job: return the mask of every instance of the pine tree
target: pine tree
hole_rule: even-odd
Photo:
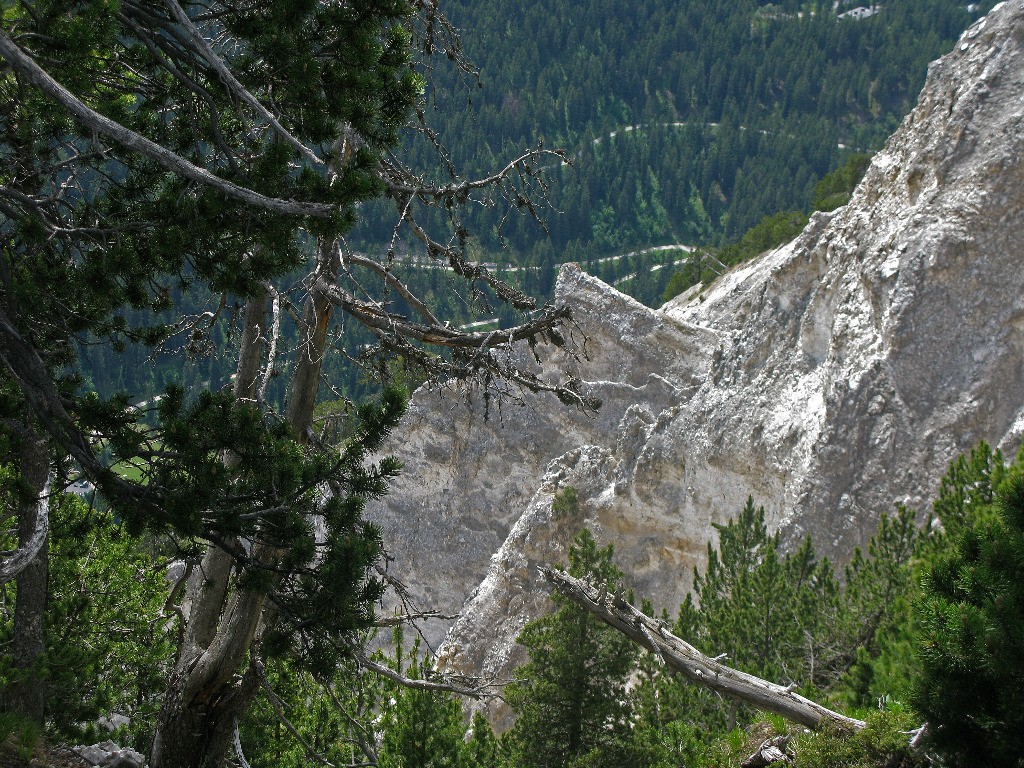
[[[989,472],[981,471],[972,458],[967,464],[957,462],[944,489],[950,494],[937,509],[952,510],[957,531],[952,550],[937,557],[927,572],[916,611],[920,625],[921,674],[914,692],[914,704],[929,723],[932,743],[950,766],[1019,767],[1024,751],[1024,481],[1018,468],[990,491],[988,482],[992,476],[1004,474],[1001,462]],[[960,479],[967,465],[980,481],[971,485],[981,498],[991,497],[987,504],[976,501],[965,506]]]
[[[414,688],[399,688],[394,694],[391,705],[385,709],[383,723],[383,737],[378,764],[379,768],[469,768],[461,705],[453,694]],[[429,674],[430,669],[426,659],[421,657],[418,637],[407,654],[408,665],[404,671],[407,677],[417,681]],[[482,733],[476,747],[486,749],[482,742],[485,737]],[[401,651],[400,635],[396,643],[396,651]]]
[[[818,671],[819,684],[829,686],[844,676],[849,700],[854,706],[869,707],[886,698],[905,700],[917,666],[914,659],[911,602],[915,588],[914,564],[928,546],[928,531],[918,531],[915,511],[898,504],[894,515],[883,516],[875,534],[869,542],[866,554],[858,548],[845,569],[841,608],[832,619]]]
[[[93,743],[103,734],[96,721],[115,712],[127,717],[130,722],[115,735],[124,745],[146,748],[171,656],[177,625],[174,615],[165,608],[169,590],[163,568],[155,567],[149,554],[109,514],[96,511],[78,497],[69,494],[53,500],[50,523],[54,532],[48,586],[48,621],[45,627],[45,649],[34,685],[40,686],[46,702],[47,731],[68,743]],[[0,643],[9,644],[16,628],[9,610],[15,596],[9,584],[1,587],[5,609],[0,612]],[[0,665],[0,684],[7,689],[24,677],[24,671],[5,664]]]
[[[933,505],[933,510],[947,535],[956,538],[964,528],[972,526],[985,516],[991,516],[994,506],[996,490],[1003,481],[1007,470],[1002,453],[997,448],[994,452],[987,443],[982,441],[966,455],[962,455],[952,462],[947,473],[940,482],[939,494]]]
[[[702,765],[701,759],[711,735],[701,705],[710,701],[703,689],[681,681],[666,666],[661,659],[651,654],[644,654],[640,656],[637,682],[632,692],[633,707],[635,714],[631,740],[637,749],[645,751],[651,765]],[[696,611],[691,598],[687,595],[687,599],[680,608],[680,623],[694,626],[689,617],[695,617]],[[671,623],[667,611],[662,611],[661,622],[667,626]],[[654,615],[646,600],[641,610],[648,615]]]
[[[695,573],[694,599],[687,597],[680,609],[674,632],[710,655],[724,654],[729,665],[774,682],[811,686],[817,673],[840,600],[840,589],[828,560],[819,561],[810,538],[795,552],[783,556],[779,551],[779,536],[768,534],[763,508],[755,506],[750,497],[738,517],[716,527],[719,533],[718,549],[709,544],[707,571]],[[695,688],[669,694],[673,717],[704,723],[713,728],[734,727],[753,716],[749,710]]]
[[[527,152],[482,186],[463,184],[442,151],[449,186],[438,187],[409,170],[392,151],[425,93],[422,57],[438,51],[464,65],[457,33],[432,4],[398,0],[327,3],[286,0],[254,4],[106,3],[12,1],[4,4],[0,42],[0,252],[8,274],[0,301],[0,422],[46,436],[20,518],[31,534],[50,457],[73,457],[134,534],[169,536],[203,576],[189,582],[189,616],[166,688],[150,760],[156,768],[220,766],[241,717],[260,688],[264,659],[283,656],[321,673],[350,651],[358,630],[368,626],[384,586],[370,571],[382,553],[381,530],[361,518],[365,500],[383,494],[398,465],[389,459],[366,466],[404,410],[404,394],[387,389],[378,407],[359,408],[339,452],[319,444],[312,420],[326,358],[343,312],[379,343],[362,353],[367,367],[385,372],[395,355],[436,375],[506,376],[498,357],[474,352],[546,333],[567,310],[546,309],[516,329],[485,340],[453,330],[399,281],[393,248],[402,227],[436,259],[494,298],[526,311],[536,302],[466,260],[458,209],[472,198],[499,193],[512,206],[523,206],[543,149]],[[75,366],[80,340],[122,351],[133,344],[183,346],[197,354],[214,343],[212,329],[232,313],[242,332],[228,343],[237,363],[233,386],[210,382],[197,393],[172,384],[148,414],[131,406],[129,393],[105,399],[81,389]],[[379,261],[348,252],[339,236],[351,230],[358,206],[387,194],[391,210],[390,247],[375,248]],[[41,649],[41,619],[45,578],[19,589],[19,607],[31,614],[15,632],[15,653],[29,670]],[[281,411],[267,390],[288,345],[294,350]],[[434,220],[458,234],[435,241],[415,221],[434,206],[444,212]],[[396,291],[409,301],[417,319],[381,310],[379,301]],[[39,685],[24,685],[18,697],[42,720]],[[513,374],[523,384],[583,402],[567,389]],[[294,344],[279,344],[281,315],[294,317]],[[442,356],[426,344],[475,350]],[[116,471],[125,461],[140,468],[141,478]],[[204,307],[193,315],[185,295]]]
[[[471,734],[465,748],[466,768],[497,768],[500,760],[500,746],[489,723],[481,712],[476,712],[473,717],[471,727]]]
[[[627,638],[597,621],[590,614],[555,596],[557,611],[526,625],[518,640],[530,652],[530,662],[516,671],[517,682],[506,688],[506,698],[519,718],[504,739],[509,747],[512,763],[518,768],[567,768],[573,765],[627,765],[622,760],[628,726],[627,681],[636,664],[637,650]],[[622,574],[612,563],[613,547],[599,548],[589,531],[584,530],[577,536],[569,552],[570,574],[606,584],[609,590],[618,589]]]
[[[703,639],[709,653],[727,653],[731,664],[760,677],[778,680],[785,676],[798,677],[789,660],[793,646],[803,643],[804,617],[797,614],[817,566],[813,548],[808,541],[797,553],[784,558],[779,552],[779,536],[768,534],[764,519],[764,508],[755,508],[750,497],[739,516],[725,525],[718,525],[719,549],[708,547],[708,564],[705,574],[695,574],[695,591],[699,600]]]

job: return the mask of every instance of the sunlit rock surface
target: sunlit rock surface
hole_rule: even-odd
[[[880,516],[901,501],[924,510],[950,460],[981,439],[1015,451],[1024,428],[1024,1],[1005,2],[965,33],[953,52],[932,65],[918,104],[874,161],[849,205],[830,214],[816,214],[798,239],[728,274],[704,292],[691,291],[654,312],[570,265],[559,276],[558,296],[576,307],[576,342],[587,341],[577,362],[555,347],[539,349],[546,366],[569,368],[604,405],[596,416],[573,411],[550,397],[529,396],[486,409],[478,392],[420,392],[391,450],[405,462],[405,475],[373,514],[385,526],[393,573],[406,582],[417,605],[460,614],[442,647],[442,666],[463,673],[505,675],[524,658],[514,639],[525,622],[546,608],[548,598],[535,566],[563,560],[572,535],[587,524],[601,542],[611,542],[630,586],[672,612],[691,586],[693,567],[703,565],[714,524],[735,515],[751,494],[789,545],[810,533],[821,551],[842,561],[871,534]],[[578,489],[579,507],[553,519],[551,500],[566,485]],[[427,631],[436,641],[448,625],[440,621]]]

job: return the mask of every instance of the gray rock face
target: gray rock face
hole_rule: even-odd
[[[880,516],[901,501],[924,510],[950,460],[982,438],[1013,451],[1024,428],[1024,1],[1011,0],[966,31],[953,52],[932,65],[918,105],[875,159],[849,205],[830,214],[816,214],[797,240],[733,271],[703,292],[691,291],[654,312],[571,266],[559,276],[558,296],[573,305],[586,358],[575,361],[559,348],[540,349],[547,370],[565,367],[605,404],[595,417],[572,411],[551,398],[527,396],[486,412],[478,392],[417,392],[410,417],[391,449],[406,463],[406,473],[374,515],[385,525],[394,570],[421,604],[460,614],[442,647],[442,665],[459,672],[505,674],[523,658],[513,641],[524,623],[544,609],[547,598],[535,565],[563,561],[570,540],[583,524],[616,547],[616,560],[638,592],[673,611],[691,586],[693,567],[703,565],[714,524],[735,515],[750,494],[789,544],[811,533],[821,551],[842,561],[870,535]],[[554,519],[551,499],[565,485],[578,489],[579,509]]]
[[[584,380],[587,393],[601,398],[603,405],[597,414],[584,414],[548,397],[524,396],[485,403],[480,390],[440,391],[421,389],[414,395],[407,417],[386,451],[400,457],[405,468],[386,498],[369,513],[384,526],[392,572],[405,582],[417,605],[455,614],[487,572],[491,559],[530,504],[550,462],[581,446],[615,444],[628,410],[631,421],[650,420],[687,398],[700,384],[690,371],[707,368],[713,348],[711,336],[671,321],[571,266],[560,273],[558,291],[573,302],[579,355],[589,354],[590,359],[577,360],[555,347],[538,348],[545,370],[566,372]],[[448,626],[446,622],[426,629],[429,640],[438,641]]]

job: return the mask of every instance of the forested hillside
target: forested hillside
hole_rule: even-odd
[[[669,282],[705,281],[799,230],[810,205],[840,205],[880,139],[908,108],[925,66],[982,7],[756,5],[502,8],[485,3],[452,8],[466,47],[433,0],[266,1],[6,0],[0,6],[0,451],[0,765],[71,765],[67,744],[113,739],[78,751],[88,764],[162,768],[358,765],[386,768],[554,768],[728,766],[769,747],[798,766],[1020,765],[1024,556],[1024,452],[1011,464],[984,443],[951,465],[929,517],[920,493],[870,534],[862,529],[952,447],[997,429],[1003,445],[1020,442],[1016,345],[1018,222],[1024,210],[1020,116],[1024,6],[1006,3],[937,66],[919,108],[868,173],[877,206],[836,213],[809,257],[794,246],[753,266],[743,286],[722,279],[685,316],[646,309],[573,267],[563,270],[557,302],[549,301],[557,265],[571,258],[651,303]],[[396,550],[406,535],[437,574],[450,556],[471,576],[470,536],[505,537],[491,496],[514,518],[512,532],[544,544],[540,563],[510,535],[481,557],[522,594],[481,582],[473,594],[501,606],[500,616],[462,609],[487,635],[462,647],[507,653],[500,637],[514,631],[531,660],[511,676],[446,667],[423,625],[452,619],[432,581],[392,566],[414,559]],[[678,617],[642,605],[623,634],[656,653],[647,659],[564,590],[553,615],[524,617],[523,584],[567,555],[570,575],[589,579],[593,605],[626,606],[623,590],[642,574],[621,572],[583,515],[598,499],[619,534],[644,533],[643,568],[683,591],[682,568],[692,569],[695,597],[661,602]],[[680,683],[652,635],[686,637],[728,663],[848,711],[812,735]],[[458,697],[505,699],[520,720],[501,737],[478,714],[467,734]],[[512,406],[538,424],[542,398],[558,405],[570,429],[518,430]],[[781,528],[772,493],[826,513],[789,519],[802,544]],[[383,498],[418,505],[392,526],[371,505]],[[432,412],[420,401],[446,387],[469,394]],[[970,125],[977,147],[934,161]],[[545,483],[531,502],[504,480],[530,484]],[[416,417],[457,445],[409,430]],[[1001,200],[996,211],[961,205],[965,199]],[[465,416],[503,436],[482,441]],[[920,194],[919,180],[934,171],[936,195]],[[857,238],[851,218],[885,243]],[[643,533],[639,512],[664,527]],[[433,536],[438,519],[458,535]]]
[[[574,164],[555,175],[550,201],[560,214],[547,216],[550,238],[524,218],[511,219],[502,228],[514,258],[541,265],[549,259],[583,261],[656,243],[714,244],[735,239],[769,213],[809,207],[814,182],[841,163],[849,150],[873,151],[880,146],[915,100],[929,63],[947,49],[972,19],[988,10],[949,0],[894,0],[868,19],[836,18],[853,4],[780,3],[646,0],[636,3],[595,0],[575,4],[564,0],[546,3],[459,2],[449,7],[454,21],[463,29],[466,52],[480,66],[482,89],[455,73],[438,71],[433,82],[431,120],[458,166],[472,175],[495,166],[527,145],[565,148]],[[488,253],[499,250],[498,217],[485,211],[466,221]],[[437,167],[421,150],[423,168]],[[362,233],[373,232],[371,215]]]
[[[453,234],[443,212],[423,212],[428,228],[442,241],[465,234],[470,258],[512,267],[504,276],[541,300],[550,299],[558,264],[571,261],[651,306],[659,304],[675,269],[684,269],[688,251],[649,248],[674,244],[716,246],[735,242],[765,217],[784,211],[809,211],[816,182],[856,154],[877,150],[912,105],[931,61],[950,48],[963,28],[994,5],[991,1],[970,7],[956,0],[892,0],[867,19],[839,18],[852,4],[779,3],[647,0],[630,4],[608,0],[505,3],[458,0],[447,5],[470,60],[479,68],[479,80],[444,61],[433,61],[425,116],[460,176],[484,176],[532,145],[564,149],[571,164],[550,163],[547,201],[535,200],[547,231],[528,215],[508,215],[503,205],[469,207],[460,215],[465,232]],[[151,364],[149,350],[97,348],[86,353],[89,382],[101,392],[159,392],[167,382],[221,386],[233,370],[230,359],[160,353]],[[511,307],[492,309],[493,302],[456,299],[442,270],[409,269],[403,279],[421,294],[444,302],[443,313],[469,322],[499,317],[506,323],[518,319]],[[350,249],[377,253],[387,249],[393,234],[385,200],[363,203],[359,224],[347,240]],[[337,393],[357,397],[367,391],[365,376],[342,355],[325,358],[325,369]],[[405,148],[411,166],[441,183],[449,176],[426,135],[412,133]],[[342,342],[349,358],[373,340],[367,332],[349,327]],[[688,269],[705,279],[721,269],[694,261]],[[228,313],[211,333],[227,338],[232,322]]]

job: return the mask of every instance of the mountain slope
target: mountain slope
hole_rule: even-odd
[[[830,214],[816,214],[798,239],[726,275],[703,294],[690,291],[655,312],[570,266],[559,275],[557,295],[576,306],[578,361],[561,348],[538,349],[546,365],[569,367],[604,404],[596,418],[577,413],[554,401],[532,396],[487,409],[478,392],[417,392],[410,418],[391,449],[406,463],[406,475],[374,513],[385,526],[395,574],[407,580],[416,599],[443,610],[457,609],[469,597],[441,652],[447,669],[505,674],[519,658],[514,642],[521,626],[547,603],[535,565],[563,560],[569,540],[584,523],[616,547],[616,559],[632,587],[673,611],[704,559],[714,524],[735,515],[749,494],[766,507],[769,522],[790,544],[811,533],[822,551],[843,560],[898,500],[923,509],[948,461],[981,438],[1013,450],[1024,430],[1024,106],[1024,1],[1003,3],[965,33],[954,51],[934,64],[917,106],[875,159],[849,205]],[[577,489],[578,504],[555,518],[551,499],[568,485]]]

